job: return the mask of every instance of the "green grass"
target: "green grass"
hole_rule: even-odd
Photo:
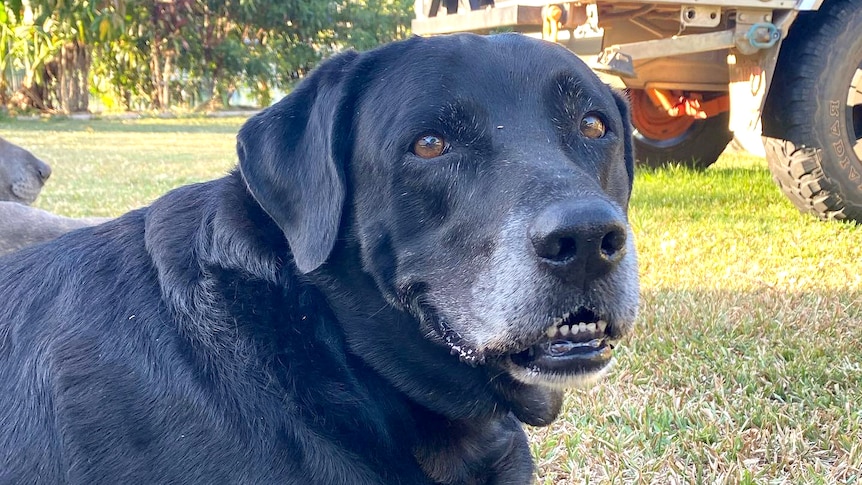
[[[0,135],[28,149],[51,165],[54,173],[34,206],[68,216],[115,216],[149,203],[167,191],[180,185],[211,179],[224,174],[236,163],[235,148],[235,134],[244,120],[239,118],[209,119],[153,119],[98,121],[48,120],[7,122],[0,123]]]
[[[677,168],[638,172],[630,216],[637,236],[642,282],[642,305],[638,331],[619,352],[619,364],[609,380],[594,389],[570,392],[563,417],[550,427],[530,430],[541,484],[604,483],[862,483],[862,227],[815,220],[797,213],[772,183],[763,161],[745,156],[727,155],[702,174]],[[28,148],[54,166],[55,173],[36,205],[68,216],[116,215],[149,202],[174,186],[221,176],[235,163],[234,136],[241,118],[212,120],[56,121],[0,122],[0,135]]]

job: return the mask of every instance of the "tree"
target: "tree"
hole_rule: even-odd
[[[287,0],[0,0],[0,79],[0,98],[7,102],[11,70],[24,74],[13,98],[19,105],[47,111],[86,111],[90,81],[98,92],[108,92],[126,109],[140,106],[162,111],[178,104],[223,104],[241,84],[254,90],[263,104],[268,104],[274,88],[287,88],[323,57],[346,47],[365,49],[406,35],[413,8],[408,0]]]
[[[110,40],[110,33],[121,21],[125,5],[123,1],[92,2],[85,0],[9,0],[0,4],[0,66],[2,70],[0,88],[4,90],[9,86],[8,75],[10,67],[23,72],[23,79],[12,101],[24,107],[31,107],[46,111],[74,112],[87,110],[92,46],[98,42]]]
[[[343,21],[346,24],[342,34],[341,43],[362,50],[395,40],[406,38],[409,34],[409,25],[413,15],[413,0],[356,0],[347,2],[344,10]]]

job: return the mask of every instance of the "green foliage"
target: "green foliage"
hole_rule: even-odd
[[[413,0],[358,0],[354,2],[349,2],[344,10],[346,27],[341,34],[345,43],[361,50],[372,48],[377,45],[393,40],[403,38],[408,34],[407,27],[413,15]]]
[[[263,104],[270,102],[274,89],[287,89],[322,58],[348,47],[367,49],[384,42],[407,36],[413,3],[405,0],[337,0],[326,2],[311,0],[241,0],[230,2],[219,0],[28,0],[8,0],[0,4],[0,99],[8,99],[12,73],[23,73],[25,90],[43,85],[51,62],[56,60],[64,47],[73,42],[92,53],[92,65],[87,64],[90,94],[107,106],[129,109],[168,109],[173,106],[195,106],[207,102],[222,104],[240,87],[249,88]]]
[[[24,71],[26,79],[40,79],[40,68],[53,57],[59,44],[57,37],[51,35],[51,29],[57,26],[51,18],[33,18],[32,13],[25,17],[23,11],[13,11],[9,8],[9,4],[4,4],[1,9],[0,24],[0,70],[4,73],[10,68]]]

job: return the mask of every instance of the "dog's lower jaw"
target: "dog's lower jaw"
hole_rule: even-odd
[[[569,389],[588,388],[603,380],[615,364],[616,360],[612,358],[609,362],[601,368],[590,372],[574,373],[555,373],[541,372],[537,370],[519,366],[515,364],[509,359],[506,363],[506,368],[508,373],[516,380],[524,384],[550,388],[562,391]]]
[[[17,181],[11,185],[11,195],[18,198],[18,202],[29,205],[35,201],[39,194],[42,187],[42,185],[34,182],[26,181]]]

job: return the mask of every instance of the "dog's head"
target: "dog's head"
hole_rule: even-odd
[[[391,305],[414,316],[416,335],[451,353],[450,360],[466,368],[491,369],[487,376],[507,375],[512,387],[568,388],[593,381],[608,371],[615,343],[632,329],[638,305],[636,256],[627,211],[634,173],[627,105],[572,54],[562,47],[516,35],[491,36],[459,35],[399,42],[362,54],[346,53],[323,64],[286,99],[248,122],[239,135],[240,168],[253,196],[286,234],[298,270],[308,273],[325,264],[337,244],[355,244],[362,266]]]
[[[0,200],[11,201],[29,204],[35,201],[45,182],[51,174],[50,166],[37,158],[28,151],[20,147],[0,138]]]

